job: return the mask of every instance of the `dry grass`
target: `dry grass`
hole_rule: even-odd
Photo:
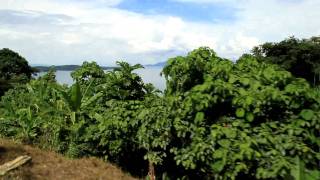
[[[70,180],[74,179],[81,180],[101,179],[106,180],[130,180],[135,179],[124,173],[116,167],[112,165],[106,163],[98,159],[94,158],[86,158],[78,159],[74,160],[66,158],[60,155],[55,153],[42,150],[26,145],[18,144],[8,140],[0,139],[0,165],[6,162],[14,159],[19,156],[24,155],[28,155],[32,157],[32,161],[21,167],[8,173],[8,174],[0,178],[1,179],[21,179],[26,180],[30,179],[35,180],[39,179],[56,180],[63,180],[67,179]]]

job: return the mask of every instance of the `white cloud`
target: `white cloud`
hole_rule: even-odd
[[[254,46],[265,41],[277,41],[292,35],[300,37],[307,37],[320,34],[320,24],[318,20],[320,16],[320,1],[306,0],[297,2],[274,0],[265,1],[253,0],[242,1],[228,0],[223,2],[219,0],[201,0],[202,3],[227,3],[240,10],[236,12],[236,21],[231,23],[191,22],[185,21],[180,18],[166,15],[145,15],[118,9],[114,6],[121,2],[120,0],[79,0],[69,0],[65,1],[59,0],[0,0],[0,48],[9,47],[19,52],[32,63],[51,64],[68,64],[73,63],[78,64],[85,60],[95,60],[104,65],[113,65],[116,60],[123,59],[133,63],[149,64],[165,60],[169,57],[181,54],[200,46],[210,46],[222,56],[234,59],[248,51]],[[181,1],[196,1],[194,0],[177,0]]]

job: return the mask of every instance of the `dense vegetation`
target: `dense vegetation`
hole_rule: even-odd
[[[86,62],[71,75],[76,82],[70,87],[58,84],[53,71],[25,85],[9,90],[2,98],[0,104],[0,134],[56,151],[72,157],[89,156],[96,156],[112,162],[135,175],[143,177],[154,170],[158,179],[292,179],[319,179],[320,147],[320,91],[304,79],[293,75],[280,66],[262,60],[263,56],[245,55],[235,62],[217,56],[213,50],[203,47],[190,52],[187,56],[181,56],[169,59],[162,72],[167,81],[167,88],[163,94],[157,90],[150,84],[145,84],[133,70],[143,67],[138,64],[133,66],[125,62],[118,62],[119,68],[105,72],[94,62]]]
[[[310,82],[310,84],[315,85],[319,85],[320,81],[320,37],[313,37],[309,39],[298,39],[293,36],[278,43],[265,43],[253,49],[253,54],[259,59],[266,62],[277,64],[292,73],[294,76],[303,78]]]
[[[16,86],[19,84],[28,82],[31,78],[32,74],[36,71],[31,67],[30,67],[27,61],[17,53],[9,49],[5,48],[0,50],[0,97],[8,90],[14,86]]]

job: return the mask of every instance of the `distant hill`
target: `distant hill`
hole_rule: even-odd
[[[77,70],[75,69],[82,67],[79,65],[60,65],[54,66],[40,65],[32,65],[33,68],[35,68],[41,72],[47,72],[52,66],[55,70],[60,71],[72,71]],[[161,62],[154,64],[149,64],[143,66],[147,67],[164,67],[166,64],[166,60],[165,62]],[[114,69],[115,67],[100,66],[103,70],[107,70]]]
[[[56,66],[32,66],[41,72],[45,72],[49,71],[49,70],[51,67],[58,71],[73,71],[81,67],[82,66],[76,65],[60,65]],[[101,66],[102,69],[105,70],[113,69],[115,67],[107,67]]]
[[[165,62],[161,62],[154,64],[148,64],[144,66],[148,67],[149,66],[150,67],[155,66],[160,67],[164,67],[166,65],[167,61],[163,61]]]

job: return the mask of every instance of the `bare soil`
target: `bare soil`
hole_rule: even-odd
[[[1,139],[0,137],[0,165],[12,160],[19,156],[24,155],[28,155],[32,157],[32,161],[16,169],[11,171],[4,176],[0,176],[0,179],[7,180],[17,179],[18,180],[28,180],[30,179],[35,180],[39,179],[52,180],[66,180],[64,179],[73,180],[93,180],[97,179],[106,180],[133,180],[134,178],[129,175],[124,173],[118,168],[113,165],[104,162],[96,158],[70,159],[56,153],[43,150],[33,147],[26,145],[19,144],[9,140]]]

